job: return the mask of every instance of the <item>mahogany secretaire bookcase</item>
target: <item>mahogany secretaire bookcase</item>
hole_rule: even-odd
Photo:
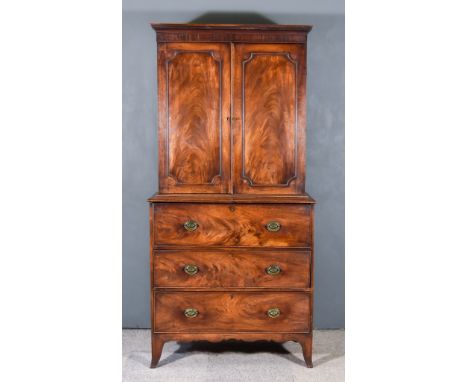
[[[291,340],[301,343],[306,366],[312,367],[313,260],[313,199],[305,193],[306,131],[306,44],[310,25],[276,25],[152,24],[157,36],[159,163],[159,192],[150,198],[150,256],[151,278],[152,367],[156,367],[165,341],[225,340],[232,339],[248,341],[267,340],[282,342]]]

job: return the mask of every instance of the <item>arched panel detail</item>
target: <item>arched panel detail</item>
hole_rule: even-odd
[[[298,118],[297,95],[298,61],[288,52],[249,52],[241,61],[242,68],[241,79],[242,126],[241,139],[242,148],[241,161],[241,179],[251,187],[288,187],[297,178],[298,154]]]
[[[172,50],[166,57],[165,65],[166,69],[166,124],[167,128],[166,141],[166,175],[168,183],[172,186],[189,185],[199,186],[220,184],[222,178],[223,159],[222,151],[223,143],[222,120],[223,88],[222,84],[223,62],[221,57],[216,51],[208,50]]]

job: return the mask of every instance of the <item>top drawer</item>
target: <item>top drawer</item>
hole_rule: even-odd
[[[234,205],[222,204],[156,203],[154,207],[153,226],[153,243],[157,246],[236,246],[277,247],[307,247],[311,246],[312,227],[310,205],[280,205],[266,204],[256,205],[238,204]]]

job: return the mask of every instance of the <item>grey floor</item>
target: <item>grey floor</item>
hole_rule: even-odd
[[[149,369],[151,359],[150,344],[150,330],[123,330],[123,382],[151,381],[178,382],[260,382],[264,381],[273,382],[298,382],[302,381],[325,382],[344,382],[344,330],[326,330],[314,331],[313,369],[306,368],[302,356],[302,351],[300,345],[294,342],[288,342],[284,344],[278,344],[267,342],[257,342],[251,343],[235,342],[213,343],[206,342],[184,343],[170,342],[165,344],[159,364],[156,369]]]

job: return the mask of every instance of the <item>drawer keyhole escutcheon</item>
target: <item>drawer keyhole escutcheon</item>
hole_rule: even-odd
[[[197,222],[192,220],[189,220],[184,223],[184,227],[187,231],[192,232],[190,231],[195,231],[198,227],[199,226]]]
[[[193,318],[197,316],[198,314],[198,310],[194,308],[188,308],[184,310],[184,315],[189,318]]]
[[[272,309],[268,309],[267,313],[270,318],[275,318],[279,317],[280,313],[280,309],[278,308],[270,308]]]
[[[266,224],[266,229],[271,232],[276,232],[280,230],[281,226],[281,224],[279,222],[275,221],[271,221]]]
[[[184,267],[184,272],[187,274],[192,276],[193,275],[197,274],[199,270],[197,266],[192,264],[189,264]]]
[[[271,265],[266,268],[266,273],[269,275],[276,276],[274,275],[279,275],[281,271],[281,268],[277,265]]]

